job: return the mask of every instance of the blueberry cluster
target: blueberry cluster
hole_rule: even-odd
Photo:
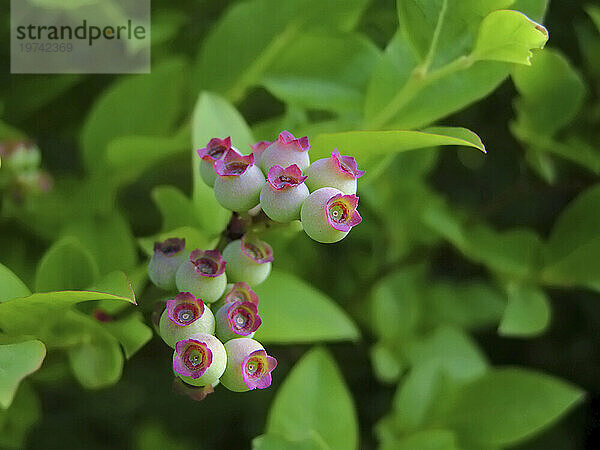
[[[233,147],[229,137],[225,139],[213,138],[198,153],[201,158],[200,173],[205,183],[214,188],[215,197],[224,208],[237,212],[246,212],[259,208],[274,222],[286,223],[300,219],[304,230],[312,239],[324,243],[332,243],[343,239],[353,227],[362,221],[358,212],[357,181],[365,172],[358,170],[355,158],[341,155],[336,148],[329,158],[320,159],[310,164],[308,137],[296,138],[287,131],[283,131],[274,142],[262,141],[252,147],[253,153],[246,156],[241,154]]]
[[[240,239],[231,241],[222,253],[218,250],[195,250],[187,252],[184,239],[172,238],[155,244],[154,251],[148,265],[149,278],[158,288],[180,292],[167,302],[158,322],[158,330],[165,343],[174,349],[173,362],[174,373],[185,385],[211,389],[219,383],[232,391],[241,392],[257,388],[265,388],[271,385],[271,372],[276,366],[276,360],[267,354],[263,346],[252,337],[262,323],[258,311],[258,297],[251,287],[265,280],[271,271],[272,251],[267,243],[244,236]]]
[[[232,391],[241,392],[271,385],[271,372],[278,364],[253,337],[262,322],[258,312],[259,300],[252,288],[266,280],[270,273],[274,254],[270,245],[259,239],[256,229],[245,229],[258,216],[263,224],[284,223],[300,220],[304,230],[314,241],[332,243],[343,239],[362,219],[358,212],[357,179],[364,174],[357,167],[355,159],[333,151],[331,157],[310,163],[308,138],[296,138],[285,130],[274,142],[261,141],[252,147],[253,153],[244,156],[234,148],[229,137],[211,139],[205,148],[199,149],[201,178],[214,189],[215,198],[223,207],[232,211],[233,216],[216,249],[186,251],[184,239],[172,238],[156,243],[148,267],[149,278],[160,289],[179,292],[167,303],[156,323],[162,339],[174,349],[173,369],[179,382],[188,388],[199,387],[208,393],[219,383]]]

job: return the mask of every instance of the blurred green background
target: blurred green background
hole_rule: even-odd
[[[412,447],[401,441],[407,431],[393,426],[398,400],[393,397],[417,366],[407,342],[422,344],[437,330],[457,329],[469,339],[466,360],[449,363],[470,368],[471,348],[492,366],[521,366],[556,376],[585,390],[585,399],[557,423],[526,440],[486,446],[474,444],[467,448],[588,449],[600,434],[600,264],[597,185],[600,168],[600,52],[599,9],[585,11],[589,1],[551,1],[542,21],[551,34],[547,48],[534,55],[533,68],[547,51],[558,55],[529,82],[523,67],[494,65],[502,73],[488,88],[433,115],[413,107],[380,128],[423,128],[432,124],[469,128],[480,136],[488,154],[460,147],[426,148],[386,158],[386,166],[368,165],[379,174],[359,185],[363,223],[338,245],[321,245],[301,234],[271,234],[278,269],[288,270],[335,299],[360,328],[360,341],[327,343],[351,394],[358,414],[360,449]],[[190,119],[201,90],[213,92],[235,106],[252,130],[255,139],[273,139],[284,127],[298,135],[360,129],[365,92],[375,92],[373,74],[382,65],[381,54],[400,26],[395,0],[371,0],[338,16],[310,16],[296,23],[267,2],[234,2],[211,0],[152,0],[152,75],[10,75],[8,0],[1,11],[0,140],[23,136],[35,142],[41,151],[43,168],[54,178],[54,190],[47,194],[24,194],[24,200],[6,188],[1,196],[0,261],[33,289],[39,261],[55,239],[67,235],[70,224],[88,218],[99,227],[112,227],[103,246],[120,248],[110,255],[102,250],[91,250],[103,274],[115,268],[131,273],[144,265],[145,256],[132,238],[146,237],[184,225],[178,220],[165,225],[153,188],[169,184],[189,196],[194,189],[190,157]],[[199,403],[172,392],[171,351],[156,336],[125,363],[121,380],[113,386],[97,390],[84,389],[71,375],[64,352],[49,352],[42,370],[31,377],[27,385],[39,398],[39,414],[18,415],[11,425],[0,415],[0,431],[24,438],[2,443],[9,448],[50,449],[60,448],[211,449],[249,449],[253,438],[263,434],[270,405],[290,370],[314,343],[278,343],[271,337],[267,348],[279,361],[271,389],[238,394],[221,389]],[[588,250],[586,260],[573,263],[572,269],[546,280],[520,272],[529,253],[518,253],[525,246],[565,239],[553,227],[568,204],[588,190],[590,198],[568,222],[589,224],[572,241]],[[534,289],[532,310],[520,311],[535,323],[508,321],[504,304],[520,289]],[[272,33],[280,64],[262,78],[254,72],[263,34],[268,42]],[[147,323],[159,294],[151,287],[135,291]],[[137,123],[132,131],[94,126],[95,114]],[[110,140],[126,135],[146,135],[146,140],[118,142],[108,166],[102,159]],[[542,12],[546,2],[522,0],[509,8]],[[459,78],[436,94],[441,97],[476,82]],[[429,105],[437,101],[433,94],[415,99],[416,105]],[[287,43],[288,20],[301,31]],[[113,208],[120,212],[116,222],[102,223]],[[209,219],[200,217],[198,226],[210,229]],[[507,236],[516,228],[528,230],[517,236]],[[308,29],[314,40],[300,40]],[[258,3],[269,7],[248,13]],[[145,149],[156,157],[140,159]],[[460,302],[462,309],[447,305]]]

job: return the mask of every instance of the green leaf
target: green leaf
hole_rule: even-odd
[[[217,137],[222,138],[231,136],[233,145],[243,153],[247,153],[255,142],[250,130],[244,119],[234,107],[218,95],[207,92],[202,92],[199,97],[194,110],[192,120],[192,148],[193,188],[193,200],[198,212],[202,225],[203,230],[213,234],[220,233],[229,220],[230,212],[221,207],[214,197],[213,190],[202,181],[199,171],[200,159],[197,154],[197,149],[205,147],[211,138]]]
[[[350,154],[356,157],[360,165],[368,168],[384,158],[396,153],[418,149],[446,145],[472,147],[485,153],[485,148],[479,137],[475,133],[463,128],[438,127],[421,131],[353,131],[338,133],[326,133],[317,135],[311,142],[311,154],[314,159],[328,157],[334,148],[338,148],[342,154]]]
[[[15,298],[30,295],[30,292],[26,285],[9,269],[0,263],[0,303]]]
[[[5,410],[0,409],[0,448],[17,450],[25,448],[25,443],[27,435],[31,428],[39,421],[41,414],[41,410],[40,403],[35,393],[28,383],[22,383],[9,409]]]
[[[502,293],[487,283],[475,281],[466,283],[435,282],[425,291],[424,308],[428,313],[424,318],[427,323],[433,325],[446,324],[474,330],[497,324],[500,320],[506,305],[506,301]]]
[[[88,341],[69,349],[67,353],[71,367],[76,378],[85,388],[94,389],[101,388],[116,383],[121,377],[123,362],[123,356],[118,341],[108,333],[93,333]]]
[[[77,334],[79,330],[61,325],[61,321],[66,320],[65,316],[77,303],[100,300],[136,304],[133,296],[123,296],[100,292],[90,291],[58,291],[60,292],[38,293],[26,297],[16,298],[0,303],[0,328],[6,333],[16,335],[28,335],[39,337],[48,347],[63,343],[72,333]]]
[[[374,330],[381,339],[392,342],[401,341],[411,336],[419,322],[421,315],[420,303],[422,286],[424,283],[422,271],[419,267],[413,267],[396,272],[384,278],[377,283],[373,290],[371,304],[371,313]]]
[[[531,278],[535,275],[540,263],[542,246],[540,238],[533,230],[524,228],[517,228],[501,232],[496,231],[483,224],[465,226],[465,220],[454,211],[450,211],[448,207],[433,204],[423,212],[423,220],[425,224],[437,232],[455,246],[469,258],[488,267],[495,272],[519,279]]]
[[[368,128],[380,128],[411,129],[426,126],[488,95],[508,76],[509,69],[505,63],[493,61],[481,61],[473,63],[469,58],[457,59],[452,66],[435,71],[424,77],[416,76],[418,63],[405,36],[398,32],[389,43],[379,63],[375,68],[368,86],[365,104],[365,123]]]
[[[252,442],[252,450],[279,450],[283,449],[288,450],[330,450],[331,448],[325,443],[321,437],[316,434],[309,436],[298,441],[293,441],[289,440],[284,437],[274,433],[270,433],[256,437]]]
[[[520,64],[531,65],[532,50],[543,48],[548,39],[548,31],[541,25],[531,20],[526,16],[518,11],[504,10],[499,10],[491,13],[483,19],[475,46],[470,56],[476,60],[493,60]]]
[[[380,447],[381,450],[459,450],[455,435],[451,430],[437,429],[436,429],[417,432],[399,440],[387,443]]]
[[[325,2],[318,0],[292,0],[284,2],[273,0],[253,0],[233,5],[227,11],[204,41],[197,62],[199,87],[224,94],[230,101],[239,101],[250,86],[258,83],[265,71],[275,64],[278,58],[285,54],[288,47],[304,34],[315,28],[336,29],[347,31],[353,26],[366,3],[366,0],[332,0]]]
[[[542,52],[538,52],[533,56],[531,66],[518,65],[513,69],[512,78],[520,96],[516,103],[517,119],[515,126],[521,129],[523,133],[530,132],[541,134],[553,135],[572,121],[582,106],[586,92],[586,88],[582,77],[563,55],[556,50],[549,48]],[[528,144],[535,146],[535,140]],[[552,91],[552,95],[547,94]]]
[[[359,332],[355,324],[335,301],[305,282],[293,275],[279,270],[274,269],[267,280],[254,288],[260,300],[259,311],[263,323],[256,333],[256,338],[262,342],[277,343],[302,343],[324,341],[336,341],[355,340],[359,339]]]
[[[74,237],[89,250],[98,265],[101,275],[117,270],[126,271],[135,266],[137,259],[136,247],[132,232],[127,221],[115,210],[109,215],[84,216],[68,224],[62,232],[63,237]]]
[[[310,351],[296,364],[279,389],[270,409],[266,429],[267,433],[279,434],[292,441],[298,441],[318,435],[328,448],[339,450],[355,450],[358,446],[358,423],[352,399],[335,362],[325,350],[316,348]]]
[[[377,343],[370,348],[370,355],[373,367],[374,373],[378,380],[383,383],[391,383],[397,380],[400,376],[405,368],[402,361],[400,361],[394,350],[381,343]]]
[[[542,279],[547,283],[565,286],[590,284],[600,282],[600,267],[597,262],[600,254],[600,217],[597,213],[597,207],[600,203],[600,184],[596,184],[581,194],[565,208],[555,223],[546,247],[544,268],[542,272]]]
[[[111,335],[117,339],[123,348],[126,358],[130,358],[148,342],[150,341],[153,335],[152,329],[144,323],[144,318],[141,313],[135,312],[122,319],[102,323],[103,326]]]
[[[514,0],[397,0],[400,28],[417,56],[420,60],[427,61],[434,68],[451,61],[459,56],[467,53],[475,39],[478,26],[485,16],[496,9],[504,8],[512,4]]]
[[[393,404],[393,408],[394,426],[397,431],[404,433],[418,430],[424,428],[429,423],[437,401],[443,387],[444,378],[442,368],[434,361],[428,361],[423,364],[419,364],[413,367],[407,376],[402,381],[394,397]]]
[[[173,136],[119,136],[108,143],[106,150],[106,160],[113,176],[117,177],[120,183],[129,183],[135,180],[150,168],[171,158],[187,154],[189,148],[190,132],[189,128],[185,127]]]
[[[440,326],[428,336],[411,344],[407,354],[412,366],[427,364],[433,364],[443,370],[451,379],[461,381],[470,380],[484,373],[487,367],[487,362],[485,356],[470,337],[460,329],[448,326]]]
[[[583,399],[583,393],[577,388],[553,377],[527,370],[514,368],[492,369],[481,377],[460,389],[448,413],[447,422],[458,432],[460,437],[483,446],[488,445],[508,446],[539,433],[556,421]]]
[[[91,254],[77,239],[70,237],[66,237],[54,243],[43,256],[39,263],[36,275],[35,286],[36,292],[43,292],[74,289],[73,290],[86,288],[94,283],[99,275],[99,269]]]
[[[174,58],[164,61],[152,69],[152,73],[147,75],[133,75],[119,79],[102,94],[94,105],[86,120],[82,131],[81,142],[83,149],[83,158],[87,168],[91,171],[96,171],[105,166],[104,157],[108,144],[116,138],[122,136],[139,135],[156,137],[168,135],[173,129],[182,111],[186,77],[186,64],[183,60]]]
[[[162,218],[162,229],[166,231],[181,227],[189,226],[193,226],[197,227],[201,226],[201,222],[191,200],[175,187],[171,186],[158,186],[152,190],[151,196],[154,202],[160,211]]]
[[[303,34],[291,43],[289,47],[267,70],[261,83],[272,93],[281,100],[299,107],[338,112],[342,114],[359,113],[362,107],[367,84],[373,67],[379,58],[378,49],[368,40],[357,34]]]
[[[508,295],[508,303],[498,330],[501,335],[507,336],[526,337],[539,335],[547,328],[550,322],[551,312],[551,307],[548,299],[543,290],[533,286],[510,284],[507,289]]]
[[[37,340],[31,340],[17,343],[0,345],[0,410],[9,408],[20,384],[23,378],[36,371],[40,368],[46,354],[46,349],[43,343]]]

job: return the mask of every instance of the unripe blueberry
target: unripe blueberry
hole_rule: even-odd
[[[186,260],[185,243],[185,239],[174,238],[170,238],[162,242],[156,242],[154,245],[154,252],[148,264],[148,275],[151,281],[158,287],[165,290],[175,290],[175,276],[178,268]]]
[[[254,163],[254,155],[242,156],[234,150],[230,148],[227,152],[223,160],[219,160],[215,162],[215,169],[218,176],[214,184],[215,199],[225,208],[233,211],[244,212],[258,206],[260,191],[265,182],[265,178],[261,171]]]
[[[338,189],[345,194],[352,195],[356,193],[357,187],[357,179],[364,175],[364,171],[358,170],[355,158],[348,156],[342,156],[336,148],[332,153],[331,157],[317,160],[306,170],[307,178],[306,183],[310,190],[313,191],[325,187],[333,187]]]
[[[253,236],[246,234],[241,239],[230,242],[225,248],[222,255],[227,262],[227,273],[230,281],[244,281],[251,286],[257,285],[264,281],[268,276],[271,270],[271,262],[273,258],[272,248],[265,242],[259,240]]]
[[[167,345],[173,348],[178,341],[188,339],[191,335],[199,333],[208,334],[214,334],[215,328],[215,319],[213,314],[209,308],[205,306],[201,299],[196,299],[193,295],[188,292],[182,292],[166,302],[166,307],[160,318],[159,327],[160,335]]]
[[[215,336],[200,333],[194,334],[188,339],[178,341],[175,346],[175,350],[173,358],[173,364],[174,372],[185,382],[193,386],[204,386],[211,385],[217,381],[223,375],[227,361],[227,357],[225,349],[222,343]]]
[[[226,369],[221,378],[221,384],[230,390],[237,392],[244,392],[250,390],[268,388],[271,384],[271,373],[277,365],[276,359],[267,355],[262,345],[258,342],[249,338],[236,338],[225,343],[225,347],[227,354],[227,364]]]
[[[310,146],[307,136],[301,138],[295,139],[293,135],[288,131],[284,131],[279,134],[278,139],[266,148],[263,153],[261,159],[261,167],[264,173],[268,173],[271,167],[278,165],[285,167],[295,164],[303,171],[310,165],[310,159],[308,153]]]
[[[231,138],[229,137],[224,139],[214,138],[210,140],[205,148],[198,149],[197,152],[201,159],[200,166],[200,174],[202,179],[209,187],[213,188],[217,175],[214,166],[215,162],[222,159],[227,151],[232,148],[231,143]]]
[[[272,144],[272,142],[268,141],[262,140],[253,145],[251,145],[252,152],[254,155],[255,160],[254,161],[255,165],[256,165],[261,168],[261,163],[262,155],[266,149],[266,148]]]
[[[344,238],[352,228],[363,220],[356,209],[358,205],[358,197],[354,195],[344,195],[340,190],[328,187],[316,190],[307,198],[302,206],[301,213],[301,219],[304,230],[308,236],[317,241],[323,243],[331,243],[336,242]]]
[[[262,322],[258,313],[256,304],[249,302],[239,302],[227,303],[218,310],[216,314],[216,335],[223,343],[231,339],[242,337],[247,337],[252,338]]]
[[[227,283],[227,277],[225,273],[226,264],[220,252],[216,250],[208,250],[204,251],[197,249],[190,254],[189,260],[181,264],[176,273],[176,286],[179,291],[192,293],[195,297],[200,298],[207,303],[212,303],[218,300],[225,290]]]
[[[302,172],[297,165],[293,164],[285,169],[278,165],[273,166],[268,172],[267,183],[263,186],[260,196],[260,201],[262,209],[268,217],[275,221],[284,223],[299,219],[302,204],[309,194],[309,190],[304,183],[306,177],[302,176]]]

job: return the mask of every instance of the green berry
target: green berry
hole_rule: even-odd
[[[277,361],[272,357],[267,355],[262,345],[255,340],[248,338],[240,338],[230,340],[224,344],[227,354],[227,363],[225,371],[221,378],[221,384],[230,390],[237,392],[244,392],[255,388],[263,389],[270,386],[271,382],[271,373],[277,365]]]
[[[185,292],[179,294],[173,299],[167,301],[166,307],[160,318],[159,325],[159,329],[160,335],[167,345],[174,348],[176,343],[181,340],[188,339],[191,335],[200,333],[207,334],[214,334],[215,328],[215,318],[209,307],[208,309],[200,299],[196,299],[192,294]]]
[[[223,207],[232,211],[244,212],[250,210],[258,205],[261,188],[265,183],[265,178],[261,171],[254,163],[254,155],[242,156],[234,150],[230,148],[225,155],[224,159],[215,162],[215,170],[218,175],[214,184],[214,193],[217,200]]]
[[[225,290],[227,283],[227,277],[225,273],[225,268],[226,264],[221,255],[217,250],[194,250],[190,255],[189,261],[184,262],[178,269],[175,277],[177,289],[182,292],[191,292],[195,297],[200,298],[206,303],[212,303],[218,300],[222,295]]]
[[[268,173],[271,168],[275,165],[283,167],[287,167],[294,164],[298,166],[301,170],[305,170],[310,164],[310,159],[308,152],[310,147],[307,136],[296,139],[289,131],[284,131],[279,134],[278,139],[274,141],[262,153],[260,165],[264,173]]]
[[[300,211],[302,204],[309,194],[309,190],[303,181],[307,178],[302,173],[298,166],[294,164],[284,169],[278,165],[273,166],[269,171],[267,178],[267,182],[263,187],[260,194],[260,201],[262,209],[268,217],[277,222],[286,223],[300,218]]]
[[[356,208],[358,204],[358,197],[351,195],[345,195],[339,190],[334,188],[326,187],[314,191],[305,201],[302,206],[301,213],[301,219],[304,230],[308,236],[318,242],[325,243],[331,243],[336,242],[346,237],[351,228],[360,223],[362,219]]]
[[[357,179],[364,175],[364,171],[358,170],[356,160],[352,157],[340,155],[338,150],[334,149],[330,158],[320,159],[312,163],[306,171],[307,178],[306,183],[310,190],[313,191],[325,187],[332,187],[338,189],[345,194],[351,195],[356,193],[357,187]]]
[[[223,256],[227,263],[226,269],[229,280],[235,282],[247,282],[251,287],[261,283],[269,276],[271,269],[271,262],[273,258],[272,248],[266,242],[261,241],[250,235],[244,235],[242,239],[234,240],[227,245],[223,252]]]
[[[171,238],[161,242],[154,243],[154,252],[148,264],[148,275],[153,284],[162,289],[167,290],[175,290],[175,277],[178,267],[186,260],[185,243],[185,239]]]
[[[203,386],[212,385],[218,381],[224,373],[227,362],[227,355],[223,344],[214,336],[207,334],[193,334],[188,339],[179,341],[175,344],[175,351],[173,357],[173,366],[175,374],[178,376],[186,383],[193,386]]]

